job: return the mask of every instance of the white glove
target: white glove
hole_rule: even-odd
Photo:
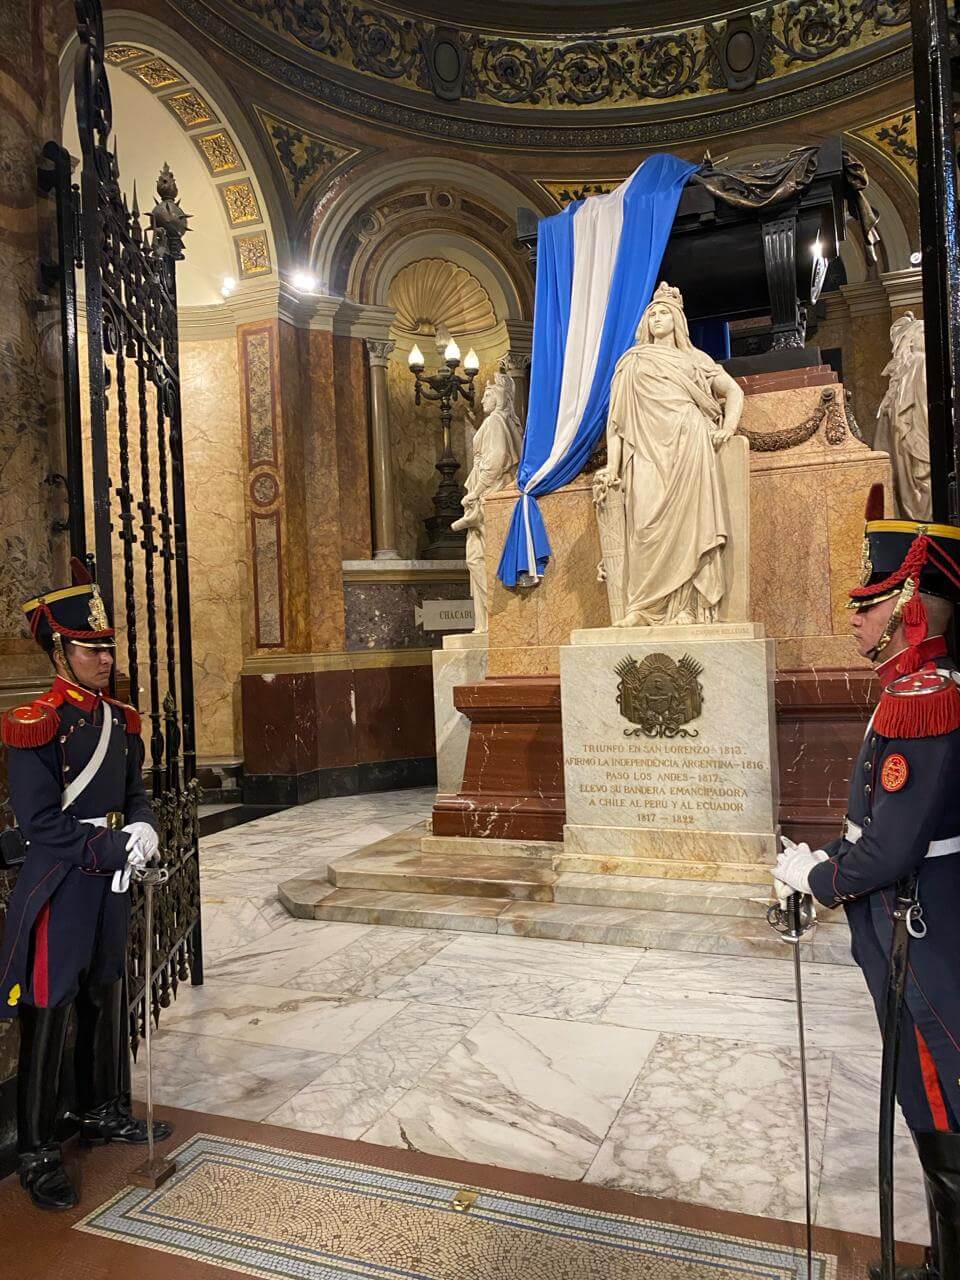
[[[145,862],[139,865],[143,866],[147,862],[155,860],[159,845],[157,833],[149,823],[140,821],[129,824],[121,829],[131,837],[126,846],[128,855],[138,846],[145,855]]]
[[[790,892],[810,893],[809,876],[814,867],[830,857],[824,850],[812,851],[806,843],[795,844],[783,837],[784,849],[772,871],[775,891],[779,900],[782,888],[786,888],[788,897]]]

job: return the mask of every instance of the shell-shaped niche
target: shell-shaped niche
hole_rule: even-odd
[[[410,264],[400,270],[389,286],[388,303],[396,312],[395,324],[398,329],[411,334],[433,334],[441,324],[457,337],[491,328],[496,325],[497,319],[490,296],[478,279],[463,267],[442,258],[425,258]]]

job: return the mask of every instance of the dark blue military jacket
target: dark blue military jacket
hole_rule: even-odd
[[[940,842],[960,837],[960,730],[916,738],[889,738],[875,732],[871,724],[864,738],[851,781],[847,816],[863,832],[855,842],[843,837],[826,848],[830,858],[813,869],[808,880],[815,898],[828,906],[844,905],[851,931],[853,957],[864,972],[882,1024],[897,881],[918,870],[918,895],[927,929],[925,938],[911,940],[906,1005],[933,1056],[942,1087],[957,1117],[960,1112],[960,852],[929,856]],[[935,664],[941,672],[957,671],[955,659],[944,655]]]
[[[109,876],[126,865],[128,834],[82,824],[79,819],[105,816],[109,811],[122,811],[125,825],[139,820],[157,826],[142,781],[143,750],[136,711],[58,678],[49,693],[29,707],[16,708],[3,719],[3,739],[7,749],[10,803],[27,843],[27,855],[11,896],[0,946],[0,1018],[14,1016],[20,995],[27,990],[31,935],[39,912],[68,877],[94,875]],[[80,773],[96,751],[105,715],[112,725],[106,754],[95,776],[66,811],[61,808],[64,788]]]

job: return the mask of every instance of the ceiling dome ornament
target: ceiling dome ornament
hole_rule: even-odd
[[[410,264],[400,270],[391,282],[388,293],[389,304],[396,313],[395,326],[409,334],[432,334],[440,324],[455,334],[469,334],[495,327],[497,319],[490,296],[479,280],[463,267],[442,258],[425,258]]]

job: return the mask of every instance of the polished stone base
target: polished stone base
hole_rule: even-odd
[[[248,805],[284,807],[308,803],[320,799],[389,790],[432,785],[436,778],[436,762],[432,756],[423,758],[373,762],[315,770],[297,774],[247,774],[244,779],[244,803]]]
[[[772,933],[765,919],[770,900],[769,881],[756,866],[753,881],[741,883],[662,878],[648,874],[571,869],[571,861],[550,842],[463,840],[426,835],[420,825],[332,861],[324,877],[294,879],[279,885],[280,898],[289,912],[299,918],[428,929],[443,929],[704,953],[783,957],[783,943]],[[809,949],[810,958],[827,963],[850,964],[848,929],[840,913],[824,912]]]

